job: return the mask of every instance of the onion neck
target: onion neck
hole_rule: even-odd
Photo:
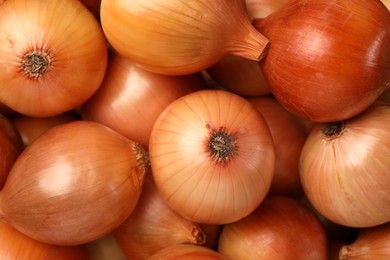
[[[331,122],[326,124],[322,129],[322,133],[327,139],[332,140],[341,136],[345,128],[345,123],[344,121],[340,121],[338,122]]]
[[[238,155],[238,148],[236,142],[236,138],[235,134],[229,133],[225,127],[221,127],[217,130],[208,124],[207,123],[206,127],[209,131],[209,135],[206,141],[207,152],[208,152],[210,156],[216,164],[219,164],[224,166],[236,156]]]
[[[206,236],[202,229],[198,226],[200,225],[195,224],[193,227],[192,231],[192,235],[195,240],[195,243],[199,245],[201,245],[205,244],[206,240]]]

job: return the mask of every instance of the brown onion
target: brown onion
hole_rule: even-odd
[[[7,259],[11,260],[16,259],[34,259],[38,260],[43,259],[70,260],[83,260],[87,259],[87,255],[85,250],[83,246],[62,246],[47,244],[37,241],[21,233],[6,223],[0,222],[0,255],[1,259]]]
[[[19,133],[11,121],[0,113],[0,173],[0,190],[2,189],[11,168],[16,160],[23,149],[23,145],[21,137]]]
[[[252,26],[248,17],[246,10],[245,0],[172,0],[168,1],[160,0],[132,0],[128,1],[114,0],[102,0],[101,7],[101,19],[104,32],[108,40],[115,50],[127,57],[145,69],[156,73],[174,75],[190,74],[202,71],[228,54],[236,55],[254,60],[259,60],[263,58],[269,43],[267,39]]]
[[[328,250],[327,238],[321,223],[315,214],[302,203],[297,200],[290,197],[282,196],[268,196],[257,209],[248,216],[236,222],[224,225],[220,237],[218,251],[229,259],[305,259],[327,260]]]
[[[115,51],[109,62],[106,76],[102,85],[92,98],[82,105],[81,113],[84,120],[91,120],[99,122],[117,131],[130,139],[140,143],[144,148],[148,147],[150,132],[155,121],[163,109],[171,102],[179,97],[189,93],[206,87],[206,84],[200,74],[196,74],[181,76],[165,76],[149,72],[137,66],[130,60],[119,54]]]
[[[342,246],[339,252],[339,259],[342,260],[365,259],[386,260],[390,258],[390,222],[373,227],[361,229],[358,235],[356,240],[349,244]]]
[[[390,88],[390,11],[378,0],[367,0],[353,1],[337,0],[333,1],[323,0],[312,1],[306,0],[293,0],[265,18],[254,21],[255,27],[270,40],[271,44],[266,57],[260,65],[273,93],[279,102],[291,112],[299,116],[318,122],[329,122],[345,120],[359,114],[373,104],[376,100],[385,90]]]
[[[107,64],[107,45],[101,28],[98,22],[88,9],[78,1],[72,0],[7,0],[0,7],[0,102],[4,104],[13,110],[29,116],[42,117],[52,116],[66,112],[81,104],[91,97],[98,88],[103,80]]]
[[[311,204],[321,215],[338,224],[350,227],[368,227],[382,224],[390,221],[390,159],[390,104],[378,102],[361,114],[349,120],[338,122],[322,124],[318,124],[314,127],[306,140],[301,153],[300,164],[300,177],[303,190]]]
[[[269,127],[274,141],[276,156],[274,174],[269,193],[273,194],[297,196],[302,193],[299,175],[299,161],[301,150],[306,139],[307,134],[305,128],[294,115],[285,110],[273,97],[254,97],[247,100],[261,113]]]
[[[152,171],[157,188],[170,207],[186,218],[198,223],[213,224],[223,224],[236,221],[248,215],[258,206],[268,193],[272,181],[275,161],[275,150],[271,134],[268,126],[258,111],[252,106],[248,100],[229,92],[221,90],[201,90],[181,97],[172,102],[162,113],[156,121],[153,127],[149,144],[149,150]]]
[[[36,118],[38,117],[31,117],[23,115],[17,115],[11,118],[11,121],[19,133],[22,139],[25,146],[29,145],[41,135],[48,130],[53,127],[61,124],[77,120],[79,118],[75,114],[70,112],[65,113],[50,117]]]
[[[3,189],[0,193],[0,221],[5,221],[18,230],[34,239],[47,243],[62,245],[75,245],[89,242],[98,238],[118,227],[129,215],[136,205],[142,190],[143,182],[147,168],[147,159],[142,148],[113,130],[96,122],[74,121],[50,129],[42,135],[24,150],[13,165]]]
[[[138,203],[136,207],[126,221],[113,231],[114,236],[119,245],[128,259],[146,259],[158,251],[169,246],[179,244],[190,244],[203,245],[206,240],[205,234],[201,229],[199,225],[186,219],[172,210],[166,203],[156,188],[152,175],[148,175],[145,179],[144,187]]]
[[[197,245],[176,245],[167,247],[157,252],[147,260],[177,260],[181,259],[206,260],[227,260],[223,255],[209,248]]]

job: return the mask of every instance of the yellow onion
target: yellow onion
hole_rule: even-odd
[[[160,0],[130,0],[126,1],[120,0],[102,0],[101,7],[101,17],[102,27],[109,42],[113,48],[145,69],[162,74],[178,75],[199,72],[213,64],[229,53],[253,60],[259,60],[263,58],[269,41],[252,26],[246,11],[245,0],[172,0],[168,1]]]
[[[325,0],[292,0],[264,19],[256,19],[253,23],[257,29],[269,39],[271,44],[266,57],[259,63],[276,99],[291,112],[301,117],[318,122],[331,122],[345,120],[362,112],[375,102],[378,97],[386,90],[390,88],[390,11],[378,0],[365,0],[353,1],[337,0],[333,1]]]
[[[165,108],[153,126],[149,143],[149,149],[152,172],[157,187],[162,196],[173,209],[181,215],[195,222],[207,224],[223,224],[236,221],[248,215],[260,204],[267,194],[270,188],[274,170],[275,160],[275,148],[269,128],[264,119],[252,104],[242,97],[224,90],[200,90],[178,98]]]
[[[77,0],[7,0],[0,7],[0,102],[12,109],[22,114],[38,117],[44,117],[56,115],[70,110],[86,101],[98,88],[103,80],[107,64],[107,47],[104,35],[98,22],[88,9]]]
[[[345,121],[319,124],[315,125],[306,140],[301,153],[299,173],[303,190],[307,198],[315,209],[322,215],[335,223],[349,227],[355,227],[359,228],[379,225],[390,221],[390,159],[390,104],[378,102],[367,110],[357,116]]]
[[[114,236],[119,245],[128,259],[146,259],[158,251],[169,246],[179,244],[190,244],[203,245],[206,240],[205,234],[202,230],[199,225],[186,219],[172,210],[166,203],[156,188],[152,175],[148,175],[145,179],[144,187],[140,198],[136,207],[126,221],[113,231]]]
[[[129,215],[136,205],[142,190],[144,177],[146,173],[148,162],[145,152],[140,146],[104,125],[95,122],[85,121],[74,121],[51,128],[43,134],[23,151],[13,165],[3,188],[0,193],[0,220],[9,224],[16,229],[32,238],[42,242],[61,245],[74,245],[86,243],[101,237],[119,226]]]
[[[349,244],[345,244],[340,248],[339,253],[339,259],[342,260],[366,259],[379,260],[386,260],[390,258],[390,222],[384,224],[368,228],[364,228],[360,229],[359,233],[355,241]]]

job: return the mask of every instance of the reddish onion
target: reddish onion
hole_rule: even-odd
[[[221,90],[202,90],[184,96],[172,102],[162,113],[154,124],[151,134],[149,149],[152,171],[157,188],[169,205],[178,213],[195,222],[210,224],[222,224],[236,221],[251,213],[261,202],[269,191],[273,175],[275,160],[275,150],[271,134],[268,126],[258,111],[245,99],[232,93]]]
[[[0,221],[5,221],[18,230],[34,239],[47,243],[62,245],[75,245],[89,242],[98,238],[118,227],[129,215],[136,205],[142,190],[143,182],[147,167],[147,159],[142,148],[138,145],[109,128],[96,122],[74,121],[50,129],[37,139],[21,153],[11,169],[3,189],[0,193]]]
[[[304,118],[318,122],[329,122],[345,120],[359,114],[373,104],[376,100],[386,89],[390,89],[390,11],[378,0],[367,0],[353,1],[337,0],[333,1],[323,0],[312,1],[308,0],[291,0],[285,5],[265,18],[254,21],[254,26],[272,42],[265,58],[260,65],[273,93],[279,102],[291,112]]]
[[[0,101],[13,110],[26,115],[38,117],[45,117],[60,114],[70,110],[88,100],[98,88],[103,80],[107,64],[107,45],[100,25],[87,8],[78,1],[72,0],[7,0],[0,6],[0,61]]]
[[[390,180],[389,176],[390,168],[390,104],[378,102],[361,114],[349,120],[334,123],[318,124],[314,127],[306,140],[301,153],[300,164],[300,177],[303,190],[313,207],[323,216],[338,224],[350,227],[368,227],[382,224],[390,221]]]
[[[300,153],[307,136],[306,129],[297,119],[296,116],[285,110],[283,106],[272,97],[256,97],[248,99],[251,104],[261,113],[269,127],[274,141],[276,155],[274,175],[270,189],[271,194],[287,195],[296,196],[301,194],[301,188],[299,176],[299,163]]]
[[[165,76],[146,71],[138,66],[128,59],[118,53],[114,52],[109,62],[106,76],[102,85],[95,95],[83,105],[81,111],[83,119],[96,121],[108,126],[132,140],[139,142],[145,148],[147,148],[149,140],[151,129],[155,121],[163,109],[171,102],[179,97],[189,93],[206,87],[206,84],[200,74],[187,75],[183,76]]]
[[[67,246],[69,247],[46,244],[35,240],[21,233],[9,225],[5,223],[0,222],[0,255],[1,259],[38,259],[75,260],[83,260],[87,259],[87,255],[85,250],[83,246]]]
[[[319,220],[313,212],[302,203],[290,197],[282,196],[268,196],[257,209],[248,216],[236,222],[224,225],[220,237],[218,251],[229,259],[307,259],[326,260],[328,253],[328,246],[326,234]]]

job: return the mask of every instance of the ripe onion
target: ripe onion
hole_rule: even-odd
[[[183,259],[204,260],[227,260],[223,255],[218,252],[203,246],[195,245],[176,245],[167,247],[157,252],[147,260],[172,260]]]
[[[98,88],[103,80],[107,64],[107,45],[100,25],[88,9],[77,0],[7,0],[0,7],[0,102],[12,109],[24,115],[39,117],[53,116],[70,110],[86,101]]]
[[[360,115],[345,121],[330,123],[318,124],[313,128],[305,142],[300,159],[300,179],[305,194],[312,205],[321,215],[338,224],[350,227],[368,227],[382,224],[390,221],[390,159],[390,104],[378,102]]]
[[[99,122],[115,130],[130,139],[140,143],[144,148],[148,148],[150,133],[154,122],[165,107],[174,100],[181,96],[206,87],[206,83],[200,74],[187,75],[181,76],[166,76],[146,71],[133,63],[133,62],[116,52],[114,52],[109,62],[106,76],[102,85],[92,98],[82,105],[81,111],[83,120],[91,120]]]
[[[293,0],[263,19],[256,19],[253,23],[256,28],[270,40],[271,44],[266,57],[260,65],[273,93],[279,102],[291,112],[301,117],[318,122],[330,122],[346,120],[362,112],[375,102],[386,89],[390,89],[390,11],[378,0],[367,0],[353,1],[337,0],[333,1],[323,0],[314,1],[306,0]]]
[[[228,54],[236,55],[253,60],[258,60],[262,59],[269,44],[268,40],[255,29],[251,24],[246,11],[245,0],[172,0],[168,1],[160,0],[131,0],[127,1],[115,0],[102,0],[101,7],[101,17],[102,27],[107,38],[113,48],[147,70],[162,74],[176,75],[189,74],[202,71]]]
[[[16,160],[23,149],[23,145],[21,137],[19,133],[15,127],[9,119],[0,113],[0,173],[0,191],[3,187],[5,182],[11,168]]]
[[[46,259],[67,260],[71,259],[74,260],[83,260],[87,259],[87,255],[85,249],[81,246],[67,246],[69,247],[54,245],[46,244],[35,240],[21,233],[6,223],[0,222],[0,259]]]
[[[272,97],[254,97],[247,100],[261,113],[270,129],[274,141],[276,156],[274,174],[269,193],[272,194],[287,195],[296,196],[301,194],[301,188],[299,176],[299,163],[300,153],[307,136],[305,128],[296,118],[297,117],[285,110],[283,106]]]
[[[169,246],[179,244],[190,244],[203,245],[206,240],[205,235],[198,224],[191,222],[175,212],[167,205],[157,190],[151,174],[145,178],[145,184],[140,198],[136,207],[128,218],[118,228],[113,231],[114,236],[119,245],[128,259],[146,259],[158,251]]]
[[[361,229],[358,235],[356,240],[351,243],[347,245],[342,246],[339,252],[339,259],[342,260],[365,259],[386,260],[390,258],[390,221],[388,223],[368,228]]]
[[[326,234],[319,220],[313,212],[302,203],[295,199],[285,196],[268,196],[255,211],[248,216],[236,222],[224,225],[220,237],[218,251],[229,259],[305,259],[327,260],[328,246]]]
[[[96,239],[118,227],[127,218],[134,208],[141,193],[147,165],[143,148],[107,127],[95,122],[81,121],[73,121],[50,129],[37,139],[22,152],[13,165],[3,189],[0,193],[0,220],[8,223],[16,229],[32,238],[46,243],[62,245],[76,245],[86,243]]]
[[[50,117],[46,117],[40,118],[27,116],[19,114],[11,118],[11,121],[19,133],[23,141],[24,146],[28,146],[30,144],[46,131],[55,126],[65,123],[77,120],[78,118],[76,115],[70,112],[66,112],[61,114]]]
[[[185,217],[195,222],[209,224],[223,224],[236,221],[251,213],[261,202],[268,192],[272,181],[275,159],[275,151],[271,134],[268,126],[258,111],[245,99],[232,93],[222,90],[201,90],[184,96],[173,101],[162,113],[156,121],[152,130],[149,145],[149,149],[152,171],[157,188],[163,197],[174,210]]]

